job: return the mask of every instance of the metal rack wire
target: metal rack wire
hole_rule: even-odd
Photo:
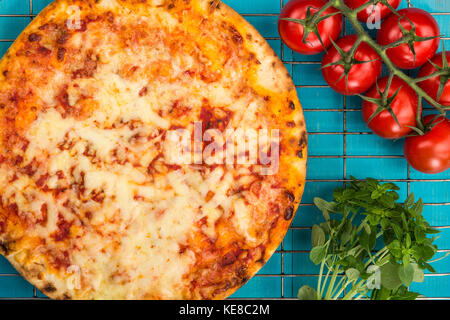
[[[305,108],[304,112],[342,112],[343,116],[343,124],[342,131],[332,132],[310,132],[309,136],[328,135],[337,135],[342,136],[343,149],[343,153],[338,155],[311,155],[308,159],[342,159],[343,162],[342,179],[307,179],[307,183],[324,182],[328,182],[344,184],[350,180],[346,179],[348,171],[348,159],[402,159],[402,155],[354,155],[348,153],[348,137],[354,135],[370,135],[373,133],[367,132],[354,132],[348,130],[348,115],[353,112],[358,112],[361,110],[348,107],[348,99],[344,97],[342,108],[312,109]],[[286,296],[286,279],[301,277],[313,277],[319,275],[315,273],[301,274],[286,271],[286,256],[290,254],[308,254],[310,250],[294,250],[286,249],[285,241],[283,241],[279,249],[275,253],[280,255],[281,262],[280,273],[272,274],[259,274],[254,277],[260,277],[269,278],[273,277],[280,278],[281,284],[281,290],[280,294],[273,298],[267,299],[292,299],[295,295]],[[418,182],[450,182],[449,178],[439,179],[433,179],[432,176],[428,179],[417,179],[411,177],[411,168],[407,166],[407,179],[380,179],[383,181],[406,183],[408,195],[411,189],[411,184]],[[294,65],[319,65],[320,61],[293,61],[285,59],[285,48],[281,42],[279,37],[266,37],[266,40],[279,40],[281,58],[284,63],[292,69]],[[29,1],[29,5],[30,9],[28,14],[0,14],[0,17],[29,17],[31,21],[35,16],[33,8],[33,0],[5,0],[8,1]],[[273,17],[278,15],[273,13],[265,13],[251,14],[247,13],[242,16],[249,17]],[[450,206],[450,194],[446,202],[426,203],[425,206]],[[306,88],[312,89],[317,88],[329,88],[325,85],[296,85],[297,89]],[[291,226],[289,231],[302,230],[311,230],[311,226]],[[450,272],[445,272],[430,275],[428,273],[425,277],[450,277]],[[442,231],[448,230],[450,233],[450,225],[439,225],[435,226]],[[33,299],[43,298],[38,292],[36,288],[33,288]],[[431,13],[434,15],[448,15],[450,18],[450,2],[449,4],[449,12],[441,12]],[[447,296],[428,298],[429,299],[450,299],[450,287]],[[302,203],[298,214],[301,214],[302,208],[314,206],[312,204]],[[11,42],[15,39],[0,39],[0,42]],[[280,1],[280,8],[283,7],[283,0],[267,0],[268,1]],[[16,274],[0,274],[0,276],[19,276]],[[450,251],[450,249],[438,250],[442,253]],[[444,40],[449,40],[449,37],[445,37]],[[299,288],[292,288],[293,291]],[[250,297],[260,299],[260,297]]]

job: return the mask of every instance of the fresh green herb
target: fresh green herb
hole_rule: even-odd
[[[436,238],[427,235],[439,233],[422,217],[423,203],[421,199],[416,201],[414,195],[410,194],[404,203],[400,203],[398,193],[399,187],[392,183],[381,184],[376,180],[370,179],[359,181],[352,177],[352,181],[344,188],[334,190],[332,203],[319,198],[314,199],[315,206],[322,212],[325,222],[312,227],[310,260],[316,265],[320,265],[320,273],[316,290],[308,286],[303,286],[298,293],[298,298],[303,300],[320,299],[332,300],[337,299],[351,300],[355,299],[392,300],[415,300],[420,294],[409,291],[409,286],[414,282],[422,282],[424,278],[424,270],[435,271],[429,262],[438,249],[433,243]]]

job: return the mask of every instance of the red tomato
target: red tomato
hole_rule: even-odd
[[[343,58],[334,46],[329,49],[325,54],[322,60],[322,73],[325,80],[335,91],[345,95],[353,95],[362,93],[368,90],[376,81],[382,70],[382,61],[378,54],[366,43],[362,42],[358,47],[353,58],[357,61],[371,61],[365,63],[348,66],[348,70],[347,84],[344,75],[346,67],[342,65],[335,65],[324,67]],[[337,45],[345,52],[349,52],[357,39],[357,35],[348,35],[338,40]]]
[[[363,10],[358,13],[358,18],[361,22],[366,23],[368,22],[369,18],[375,17],[376,13],[373,5],[372,5],[367,8]],[[381,21],[387,17],[392,14],[392,12],[389,7],[379,2],[375,7],[380,11],[380,15]],[[351,9],[355,9],[365,4],[370,0],[344,0],[345,4]],[[396,10],[400,4],[401,0],[388,0],[389,4]]]
[[[388,92],[388,97],[392,97],[399,88],[400,89],[397,95],[390,105],[401,126],[399,126],[388,110],[384,110],[376,116],[369,122],[370,117],[374,114],[378,107],[378,105],[372,102],[364,101],[362,111],[364,120],[372,131],[376,134],[387,139],[397,139],[405,136],[413,130],[406,126],[416,126],[416,119],[418,104],[418,99],[415,91],[411,88],[402,80],[396,77],[394,77]],[[380,99],[380,95],[375,85],[366,94],[366,96],[371,98]],[[381,92],[384,92],[388,82],[388,77],[384,77],[378,81],[378,86]]]
[[[281,38],[286,45],[293,50],[299,53],[307,55],[317,54],[323,51],[332,44],[331,39],[334,41],[340,36],[343,26],[343,19],[341,14],[335,15],[324,20],[318,24],[317,28],[325,48],[322,45],[320,41],[315,34],[311,33],[307,36],[306,43],[303,42],[304,32],[304,27],[298,23],[282,20],[282,18],[305,19],[307,15],[308,8],[312,8],[310,11],[312,15],[322,8],[328,1],[324,0],[290,0],[282,10],[278,22],[278,27]],[[337,10],[331,7],[323,12],[322,16],[337,12]]]
[[[425,41],[420,41],[414,42],[415,58],[413,53],[406,43],[387,50],[387,54],[391,60],[397,67],[405,69],[412,69],[423,65],[435,54],[439,46],[440,38],[439,40],[440,31],[439,27],[435,19],[427,12],[423,10],[415,8],[407,8],[397,11],[404,18],[400,18],[396,15],[392,15],[383,22],[379,30],[377,40],[380,45],[385,46],[395,42],[403,37],[403,33],[399,26],[399,22],[406,30],[412,30],[414,24],[416,35],[422,37],[437,37],[437,38]],[[413,25],[409,22],[411,21]]]
[[[418,83],[421,88],[426,92],[433,98],[437,100],[438,96],[438,92],[440,85],[441,77],[435,77]],[[450,106],[450,80],[447,80],[442,93],[438,102],[445,106]],[[420,69],[418,76],[420,78],[430,75],[438,70],[429,62]],[[430,60],[435,64],[442,68],[443,64],[442,53],[438,53]],[[445,52],[446,60],[450,66],[450,52]]]
[[[434,126],[431,131],[428,132],[424,135],[413,136],[406,138],[404,146],[404,154],[409,164],[415,169],[424,173],[432,174],[442,172],[450,168],[450,120],[440,116],[434,123],[441,122]],[[428,125],[436,115],[429,115],[424,117],[423,122]]]

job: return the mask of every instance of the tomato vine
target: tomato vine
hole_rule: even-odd
[[[397,47],[404,44],[411,46],[412,41],[423,41],[430,40],[430,38],[418,37],[414,32],[414,24],[412,32],[406,32],[403,37],[391,44],[384,46],[381,45],[370,36],[358,19],[358,13],[370,7],[379,3],[383,4],[389,8],[392,12],[400,17],[397,11],[391,6],[387,0],[373,0],[366,3],[355,9],[351,9],[346,5],[345,0],[329,0],[322,8],[313,15],[308,18],[308,27],[312,33],[315,27],[314,24],[323,20],[322,13],[331,8],[335,9],[345,17],[352,26],[359,39],[354,43],[355,49],[350,51],[354,53],[359,45],[364,42],[370,46],[380,57],[389,71],[390,77],[397,77],[404,81],[414,90],[418,97],[417,125],[419,129],[423,128],[421,117],[422,113],[422,99],[424,99],[441,114],[445,115],[450,108],[439,103],[438,99],[435,99],[419,86],[420,82],[431,78],[441,76],[445,78],[450,75],[450,69],[447,64],[442,68],[437,68],[437,70],[424,78],[414,79],[405,72],[396,66],[389,57],[387,52],[389,48]],[[288,20],[299,23],[303,23],[294,19]]]

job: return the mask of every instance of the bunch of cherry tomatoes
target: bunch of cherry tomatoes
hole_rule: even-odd
[[[377,51],[355,34],[341,37],[343,26],[343,14],[332,6],[323,11],[315,30],[305,22],[328,3],[328,0],[290,0],[282,10],[279,21],[279,33],[284,43],[293,50],[301,54],[312,55],[326,51],[322,60],[322,73],[325,80],[334,90],[344,95],[360,95],[363,99],[362,112],[364,120],[374,133],[386,139],[398,139],[406,137],[404,148],[405,157],[412,167],[424,173],[440,173],[450,168],[450,120],[443,115],[430,115],[420,118],[422,111],[418,95],[405,81],[396,76],[380,77],[383,65],[383,61]],[[377,43],[383,48],[392,65],[399,69],[409,70],[419,68],[418,78],[425,79],[417,83],[427,94],[444,107],[450,106],[450,52],[437,53],[440,41],[440,29],[435,19],[426,11],[416,8],[407,8],[394,12],[400,5],[401,0],[387,0],[390,8],[379,1],[358,12],[357,17],[363,24],[373,20],[374,14],[383,21],[377,35]],[[344,0],[346,6],[352,9],[356,9],[373,0]],[[442,75],[431,77],[437,70],[443,70]]]

